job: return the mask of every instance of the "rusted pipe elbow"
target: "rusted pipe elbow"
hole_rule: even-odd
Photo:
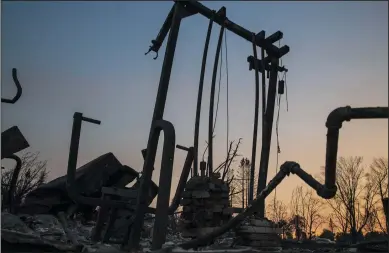
[[[332,186],[334,187],[332,188],[328,188],[324,185],[320,185],[320,186],[316,191],[319,196],[325,199],[331,199],[335,196],[337,192],[337,188],[336,184]]]
[[[326,123],[326,127],[329,128],[335,128],[339,129],[342,127],[342,123],[345,121],[350,121],[351,119],[351,114],[352,110],[350,106],[346,106],[344,107],[340,107],[335,109],[328,115]]]
[[[336,183],[336,178],[337,156],[339,136],[339,131],[344,121],[349,121],[352,119],[371,119],[388,118],[389,112],[387,107],[377,107],[351,108],[349,105],[344,107],[340,107],[332,111],[327,118],[326,124],[327,130],[326,158],[325,167],[325,185],[318,190],[319,196],[326,198],[331,198],[335,196],[337,190]]]
[[[327,198],[331,198],[335,196],[337,190],[336,183],[336,173],[337,157],[339,134],[339,129],[341,128],[344,121],[351,121],[352,107],[348,106],[337,108],[330,113],[327,118],[326,125],[327,129],[326,159],[325,164],[325,182],[324,186],[317,190],[320,197]]]
[[[306,183],[311,187],[316,190],[317,194],[321,197],[325,199],[329,199],[333,198],[336,194],[337,190],[337,188],[335,184],[331,187],[327,187],[326,185],[323,185],[309,174],[302,169],[298,163],[290,161],[288,161],[281,165],[281,166],[280,170],[284,172],[286,176],[290,174],[288,173],[293,173],[299,177]]]

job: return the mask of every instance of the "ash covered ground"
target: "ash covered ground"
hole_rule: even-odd
[[[106,244],[91,242],[91,235],[95,224],[91,222],[84,224],[79,220],[72,220],[68,221],[67,232],[65,230],[58,219],[52,215],[13,215],[9,213],[3,212],[1,217],[2,225],[2,252],[94,252],[98,253],[103,252],[122,252],[119,244],[112,243]],[[196,251],[217,253],[218,252],[262,252],[251,248],[234,245],[235,234],[232,232],[224,235],[216,240],[212,245],[196,249]],[[315,249],[306,249],[288,246],[278,249],[278,252],[283,252],[287,253],[302,252],[310,253],[317,252],[357,252],[357,247],[345,248],[333,248],[322,245]],[[164,247],[164,252],[172,252],[176,253],[183,252],[194,252],[194,250],[185,250],[174,246],[190,239],[182,238],[180,234],[169,229]],[[145,220],[145,223],[140,244],[142,252],[150,252],[152,238],[153,220]],[[67,233],[71,233],[79,244],[74,246]],[[378,252],[386,252],[381,250],[378,246]],[[358,252],[370,252],[368,251],[358,250]],[[277,252],[274,248],[272,252]]]

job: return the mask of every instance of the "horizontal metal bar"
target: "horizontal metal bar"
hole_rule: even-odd
[[[274,33],[266,38],[267,41],[271,43],[274,43],[282,39],[283,37],[283,33],[280,31],[278,31]]]
[[[180,145],[176,145],[176,148],[189,152],[190,150],[191,149]]]
[[[83,116],[82,119],[83,121],[99,125],[101,124],[101,121],[86,117]]]
[[[190,8],[193,11],[195,11],[209,19],[213,17],[215,22],[220,25],[224,25],[226,29],[245,39],[250,42],[252,42],[252,38],[253,32],[250,31],[231,21],[224,17],[214,13],[212,10],[197,1],[186,1],[184,5],[186,8]],[[286,54],[289,50],[289,46],[284,46],[282,51],[277,47],[271,43],[272,37],[268,40],[263,38],[260,36],[256,36],[255,44],[260,47],[265,49],[268,55],[279,58]],[[275,37],[279,36],[283,32],[277,32]],[[175,2],[181,2],[180,0]]]
[[[247,59],[248,64],[249,62],[249,69],[250,71],[254,69],[255,69],[255,61],[257,62],[258,66],[258,70],[261,74],[263,69],[262,64],[262,60],[258,59],[254,59],[256,58],[254,56],[250,56]],[[266,71],[270,71],[270,64],[269,64],[271,59],[268,57],[266,57],[265,60],[265,69]],[[278,66],[277,69],[278,72],[288,72],[288,69],[283,66]]]

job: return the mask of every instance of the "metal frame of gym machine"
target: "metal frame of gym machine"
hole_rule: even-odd
[[[164,190],[158,193],[158,197],[152,245],[152,249],[160,249],[166,238],[169,209],[170,188],[175,146],[175,133],[173,125],[167,121],[163,120],[163,116],[174,54],[181,20],[186,17],[199,13],[216,23],[249,41],[253,40],[254,44],[267,51],[268,57],[262,60],[264,70],[270,70],[270,75],[264,132],[271,135],[275,98],[277,86],[277,72],[279,71],[278,60],[290,50],[288,46],[278,48],[271,43],[282,37],[282,33],[278,32],[265,39],[263,31],[256,35],[228,20],[225,16],[225,8],[216,13],[195,1],[189,2],[176,2],[169,14],[157,38],[153,41],[149,51],[153,51],[157,53],[170,29],[158,90],[143,169],[143,174],[137,199],[137,204],[127,248],[134,249],[139,246],[141,229],[144,221],[144,215],[148,208],[145,201],[153,170],[158,143],[160,131],[164,132],[164,141],[161,167],[161,171],[166,171],[161,177],[159,183],[164,186]],[[321,184],[294,162],[286,162],[281,166],[280,170],[267,186],[259,189],[256,197],[246,209],[222,226],[210,233],[177,246],[185,249],[197,247],[211,242],[215,237],[219,236],[237,225],[245,218],[257,212],[263,207],[264,200],[281,182],[285,177],[291,173],[295,174],[311,187],[316,190],[318,195],[327,199],[334,197],[337,190],[335,182],[336,176],[336,164],[339,132],[343,122],[353,119],[388,118],[389,112],[388,107],[363,108],[352,108],[347,106],[335,109],[328,117],[326,125],[328,129],[327,136],[326,162],[325,169],[325,184]],[[71,146],[69,156],[69,167],[74,172],[76,162],[80,128],[82,120],[98,124],[99,121],[83,117],[81,113],[75,113]],[[70,191],[75,199],[94,205],[103,205],[125,207],[127,203],[119,201],[105,201],[82,198],[75,192]],[[270,149],[270,139],[264,135],[262,143],[261,163],[260,167],[266,174]],[[68,180],[68,190],[73,188],[73,180]],[[254,59],[256,75],[258,71],[258,59]],[[70,171],[69,179],[74,178],[74,173]],[[193,154],[197,162],[197,149]],[[262,178],[265,184],[267,178]],[[196,126],[199,121],[196,117]]]
[[[282,38],[283,33],[277,32],[265,39],[263,31],[257,34],[251,32],[231,21],[226,18],[224,6],[217,12],[213,11],[196,1],[176,1],[173,7],[169,13],[156,39],[152,41],[152,45],[149,50],[156,52],[158,57],[158,52],[167,34],[169,33],[154,110],[149,137],[147,145],[147,154],[143,168],[143,176],[141,181],[139,194],[137,200],[137,206],[129,240],[128,248],[133,249],[139,247],[141,229],[143,225],[143,218],[147,207],[144,202],[151,179],[156,155],[160,132],[164,131],[164,142],[162,155],[161,170],[172,171],[173,167],[175,138],[175,133],[174,126],[169,122],[163,119],[163,115],[165,106],[172,66],[181,20],[186,17],[196,14],[201,14],[210,20],[210,25],[214,22],[221,26],[221,35],[224,27],[230,31],[265,50],[268,56],[264,61],[265,69],[270,69],[269,89],[267,103],[266,122],[264,132],[267,137],[263,142],[263,146],[261,154],[261,167],[262,175],[266,175],[269,157],[272,126],[277,85],[277,74],[279,70],[279,59],[290,51],[287,45],[279,48],[272,44]],[[168,207],[170,191],[158,195],[157,206],[153,236],[153,249],[160,249],[166,238]],[[199,94],[196,117],[196,131],[198,139],[198,113],[201,102],[202,82],[200,80]],[[194,157],[195,161],[194,166],[194,175],[197,171],[198,143],[195,136]],[[170,188],[171,182],[171,173],[167,173],[170,175],[161,175],[160,183],[163,180],[165,186]],[[209,171],[212,171],[212,138],[209,139]],[[215,61],[215,67],[220,52],[221,36],[219,36],[219,41]],[[211,104],[210,113],[210,119],[212,119],[213,108]],[[266,179],[263,179],[264,182],[261,188],[264,189],[266,185]],[[213,95],[211,90],[211,101]],[[202,77],[204,74],[202,69]]]

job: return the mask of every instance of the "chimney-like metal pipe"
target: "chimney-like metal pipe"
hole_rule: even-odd
[[[319,195],[324,198],[332,198],[336,193],[336,170],[337,158],[339,135],[339,131],[344,121],[349,121],[352,119],[378,119],[389,118],[389,111],[388,107],[375,107],[353,108],[347,106],[345,107],[340,107],[332,111],[327,118],[326,124],[327,130],[326,162],[325,165],[325,182],[324,187]]]

